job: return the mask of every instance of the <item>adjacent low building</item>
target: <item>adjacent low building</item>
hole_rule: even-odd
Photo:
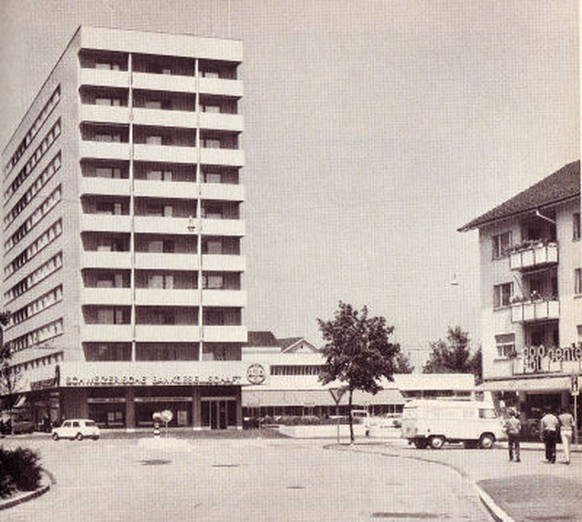
[[[322,385],[318,377],[325,360],[318,347],[304,338],[277,339],[271,331],[254,332],[250,330],[247,343],[242,350],[243,361],[260,364],[265,376],[261,385],[244,388],[242,393],[243,415],[247,418],[267,416],[302,416],[313,415],[323,418],[338,414],[347,415],[348,411],[347,395],[343,396],[337,406],[330,390],[341,386],[341,382]],[[475,382],[473,374],[396,374],[393,381],[383,380],[382,385],[383,389],[374,395],[358,391],[354,392],[353,403],[354,408],[366,409],[373,415],[400,414],[406,401],[418,398],[449,398],[467,400],[475,396]]]

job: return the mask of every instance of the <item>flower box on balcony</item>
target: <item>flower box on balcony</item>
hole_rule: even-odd
[[[520,270],[558,263],[558,247],[557,243],[546,243],[537,242],[515,246],[510,254],[510,266],[511,270]]]

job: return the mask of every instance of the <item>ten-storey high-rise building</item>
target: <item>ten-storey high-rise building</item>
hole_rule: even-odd
[[[22,119],[3,153],[3,306],[13,314],[3,338],[13,349],[12,369],[19,406],[26,402],[37,423],[48,414],[53,419],[75,416],[95,418],[102,426],[131,428],[151,425],[154,411],[172,410],[174,425],[198,427],[241,427],[241,385],[249,382],[240,355],[247,336],[241,315],[247,299],[241,281],[245,266],[240,244],[246,230],[240,214],[245,191],[239,180],[245,157],[239,143],[244,123],[238,107],[244,90],[237,70],[242,61],[242,43],[235,40],[81,27],[72,39]],[[248,373],[250,381],[260,382],[260,367]]]

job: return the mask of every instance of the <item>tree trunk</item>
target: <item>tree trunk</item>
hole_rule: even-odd
[[[350,439],[350,443],[353,444],[355,439],[354,436],[353,422],[352,411],[352,405],[353,391],[350,387],[349,392],[349,401],[348,406],[349,417]]]

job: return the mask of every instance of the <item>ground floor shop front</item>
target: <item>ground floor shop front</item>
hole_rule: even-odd
[[[534,439],[539,438],[539,426],[541,417],[549,410],[557,412],[566,409],[576,416],[579,431],[582,426],[582,410],[580,398],[572,394],[572,375],[534,375],[526,377],[507,379],[489,380],[484,382],[483,389],[490,391],[502,411],[512,408],[518,411],[524,427],[524,436]]]
[[[153,414],[163,411],[171,412],[170,427],[183,427],[195,429],[242,429],[241,386],[155,386],[137,387],[64,388],[32,392],[25,397],[35,424],[39,429],[46,424],[48,419],[54,425],[66,418],[89,418],[95,420],[100,427],[124,429],[149,428],[154,426]]]

